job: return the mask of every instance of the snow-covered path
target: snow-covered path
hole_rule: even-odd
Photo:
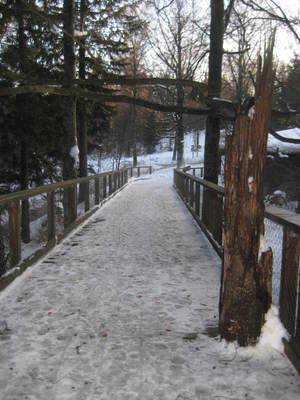
[[[217,318],[218,288],[220,276],[220,262],[171,187],[171,170],[135,181],[114,197],[78,230],[39,264],[29,270],[0,295],[0,320],[6,320],[10,330],[0,336],[0,399],[11,400],[63,400],[68,399],[109,400],[166,400],[255,399],[259,400],[300,399],[300,386],[297,374],[285,356],[274,351],[249,357],[236,353],[226,352],[214,334]]]

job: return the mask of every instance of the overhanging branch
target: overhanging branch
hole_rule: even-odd
[[[115,103],[123,103],[132,104],[134,103],[139,106],[162,112],[171,112],[198,115],[208,115],[210,112],[210,108],[202,108],[180,107],[173,105],[165,105],[158,103],[151,102],[141,98],[136,98],[125,95],[117,95],[102,93],[98,93],[77,87],[67,88],[61,86],[41,85],[25,85],[12,88],[0,88],[0,97],[7,96],[14,96],[22,94],[35,94],[48,95],[73,96],[88,99],[100,102]]]

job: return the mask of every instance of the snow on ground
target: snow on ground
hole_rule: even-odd
[[[199,163],[203,163],[204,159],[205,130],[201,130],[199,133],[199,149],[196,148],[196,132],[190,132],[185,134],[184,143],[184,161],[185,165]],[[168,144],[168,140],[162,139],[156,147],[155,153],[148,155],[146,154],[138,155],[138,165],[166,166],[175,164],[172,160],[172,151],[167,150]],[[288,154],[300,153],[300,145],[282,142],[277,139],[270,134],[268,138],[268,153],[277,153],[283,157],[284,157]],[[100,162],[96,155],[89,155],[89,165],[93,168],[95,172],[106,171],[117,168],[115,160],[109,157],[102,158]],[[285,129],[277,132],[282,136],[288,138],[300,139],[300,128]],[[132,163],[132,157],[122,157],[121,161],[121,165],[127,165]],[[225,132],[221,131],[220,148],[224,150],[225,144]]]
[[[155,153],[138,155],[138,165],[151,165],[155,167],[173,165],[177,164],[172,159],[173,152],[168,150],[168,141],[162,139],[156,147]],[[184,161],[187,166],[190,163],[203,163],[204,153],[205,132],[202,129],[199,133],[199,148],[197,149],[195,145],[196,139],[196,132],[190,132],[185,135],[184,142]],[[95,172],[99,172],[108,171],[116,168],[116,163],[114,159],[105,157],[100,161],[96,155],[90,155],[88,162]],[[132,164],[132,157],[122,157],[121,161],[121,165],[127,165]]]
[[[224,350],[216,334],[220,269],[220,261],[172,188],[172,170],[168,169],[139,179],[130,184],[105,205],[79,229],[38,264],[29,269],[0,295],[0,320],[6,320],[9,330],[0,336],[0,400],[27,399],[150,400],[200,400],[223,399],[292,400],[300,398],[300,384],[297,374],[284,354],[271,348],[247,355],[234,347],[234,351]]]
[[[300,153],[300,144],[296,144],[284,142],[280,141],[270,134],[269,133],[268,138],[267,149],[268,153],[278,153],[282,157],[287,157],[288,154],[293,154]],[[284,130],[276,132],[280,135],[285,138],[300,139],[300,128],[292,128]],[[225,131],[221,132],[220,144],[220,148],[224,150],[225,144]]]
[[[296,144],[283,142],[277,139],[273,136],[270,134],[268,138],[268,151],[274,153],[278,152],[284,154],[291,154],[300,153],[300,144]],[[288,129],[280,131],[278,131],[278,134],[283,137],[287,138],[296,139],[300,140],[300,128],[291,128],[293,129]]]

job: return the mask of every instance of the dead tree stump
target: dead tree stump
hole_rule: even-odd
[[[224,255],[220,299],[220,328],[221,336],[229,341],[237,340],[240,345],[244,346],[255,343],[260,335],[265,315],[271,303],[272,287],[272,250],[264,245],[264,214],[263,181],[269,124],[271,113],[272,84],[273,80],[272,53],[273,44],[265,54],[263,66],[259,58],[256,86],[255,105],[245,112],[239,108],[233,134],[226,139],[225,188]]]

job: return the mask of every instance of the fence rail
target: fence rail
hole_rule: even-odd
[[[281,249],[277,249],[281,254],[281,264],[279,267],[279,311],[281,320],[290,335],[290,343],[298,356],[300,357],[300,245],[300,215],[295,213],[272,206],[267,206],[265,213],[266,218],[280,226],[283,231],[282,241],[279,245]],[[224,210],[223,206],[225,197],[224,188],[200,178],[196,177],[191,168],[183,170],[177,169],[174,170],[174,187],[211,243],[218,254],[222,259],[223,253],[223,243],[222,230],[224,218]],[[206,191],[207,195],[203,195]]]
[[[57,243],[61,240],[73,229],[94,212],[105,201],[112,195],[126,185],[129,177],[139,176],[144,172],[152,174],[152,166],[139,166],[137,167],[126,167],[118,170],[105,172],[85,177],[60,182],[0,196],[0,289],[6,286],[29,265],[46,253]],[[22,243],[22,204],[37,197],[40,206],[44,201],[44,209],[39,211],[39,219],[44,221],[44,228],[45,234],[44,243],[27,257],[22,254],[22,248],[30,245],[30,241],[26,244]],[[75,204],[64,201],[64,194],[71,190],[75,191],[75,196],[69,198],[73,199]],[[75,210],[75,214],[70,221],[70,209]],[[31,224],[29,220],[29,239]]]

